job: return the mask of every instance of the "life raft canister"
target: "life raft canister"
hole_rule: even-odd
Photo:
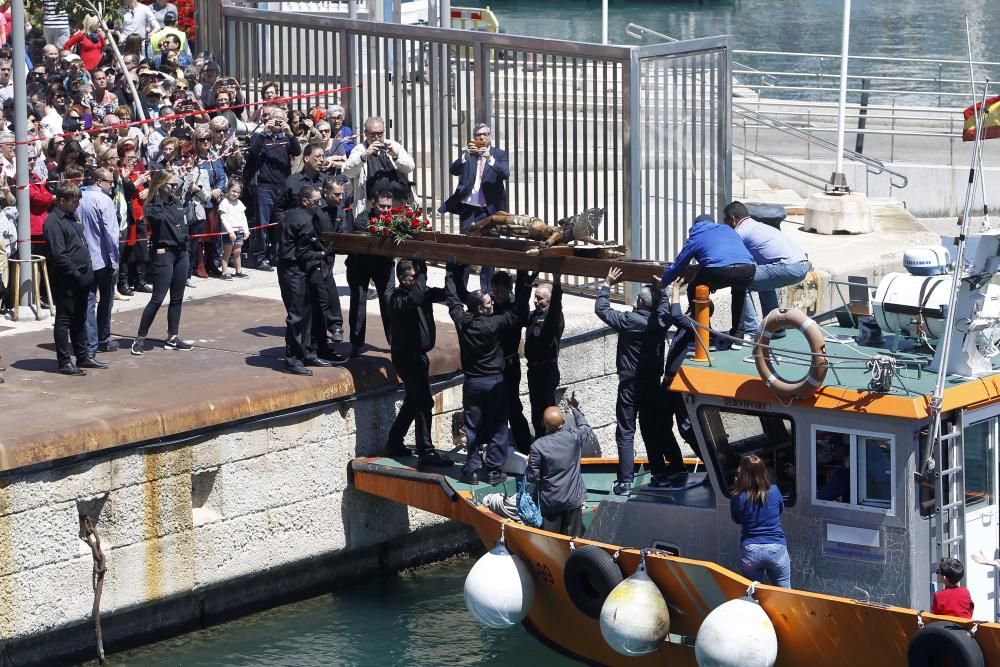
[[[824,334],[816,322],[797,309],[776,309],[766,316],[753,352],[756,367],[760,376],[771,390],[779,397],[789,399],[804,398],[813,394],[823,385],[829,366],[826,351]],[[774,357],[770,348],[771,338],[776,331],[786,328],[796,328],[802,332],[810,346],[811,362],[807,375],[798,381],[789,381],[779,376],[774,367]]]
[[[599,619],[604,602],[615,587],[624,580],[622,572],[609,554],[599,547],[592,545],[586,545],[572,550],[564,565],[564,582],[567,593],[573,603],[580,612],[593,619]]]
[[[909,644],[907,658],[909,667],[935,667],[948,659],[947,663],[957,667],[984,667],[985,663],[981,649],[969,631],[959,624],[952,622],[935,622],[926,624],[915,633]]]

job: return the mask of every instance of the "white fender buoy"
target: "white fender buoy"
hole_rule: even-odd
[[[704,620],[697,634],[695,645],[696,658],[699,667],[773,667],[777,656],[777,639],[773,624],[758,602],[749,596],[731,600],[715,608]]]
[[[663,643],[669,631],[670,622],[669,611],[662,594],[647,574],[644,557],[638,570],[620,583],[610,592],[602,607],[600,617],[600,627],[603,638],[611,648],[622,655],[634,656],[652,653]]]
[[[494,548],[479,559],[467,576],[464,586],[464,597],[466,605],[470,612],[480,623],[493,628],[508,628],[521,622],[527,615],[532,605],[534,594],[534,582],[526,565],[519,557],[508,551],[501,538]]]

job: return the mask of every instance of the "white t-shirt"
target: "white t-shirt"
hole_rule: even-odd
[[[244,204],[241,200],[232,201],[226,196],[218,205],[218,214],[222,225],[226,232],[235,232],[243,231],[245,235],[249,236],[249,229],[246,214],[246,208]]]
[[[136,34],[145,39],[148,32],[157,30],[161,27],[150,7],[138,2],[135,8],[127,7],[122,10],[122,23],[121,32],[125,36]]]

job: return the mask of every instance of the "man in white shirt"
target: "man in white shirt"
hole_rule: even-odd
[[[11,80],[12,70],[12,61],[0,59],[0,107],[9,99],[13,98],[13,84]]]
[[[758,291],[762,312],[765,316],[778,307],[776,289],[797,284],[803,280],[811,269],[811,265],[805,253],[786,235],[776,228],[753,219],[745,205],[738,201],[733,201],[724,210],[724,223],[736,230],[757,266],[754,279],[746,294],[742,318],[742,330],[746,336],[755,337],[759,328],[759,317],[753,306],[752,291]]]
[[[122,25],[121,32],[124,37],[135,34],[145,39],[149,33],[160,29],[161,25],[150,8],[150,7],[141,3],[136,0],[128,0],[127,7],[122,14]]]
[[[16,144],[14,134],[9,132],[0,132],[0,174],[5,178],[14,179],[16,174],[15,153]]]

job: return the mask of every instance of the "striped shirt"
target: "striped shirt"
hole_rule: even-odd
[[[44,12],[43,19],[43,28],[64,28],[68,30],[70,26],[69,18],[67,13],[58,9],[59,0],[43,0],[43,8]]]

